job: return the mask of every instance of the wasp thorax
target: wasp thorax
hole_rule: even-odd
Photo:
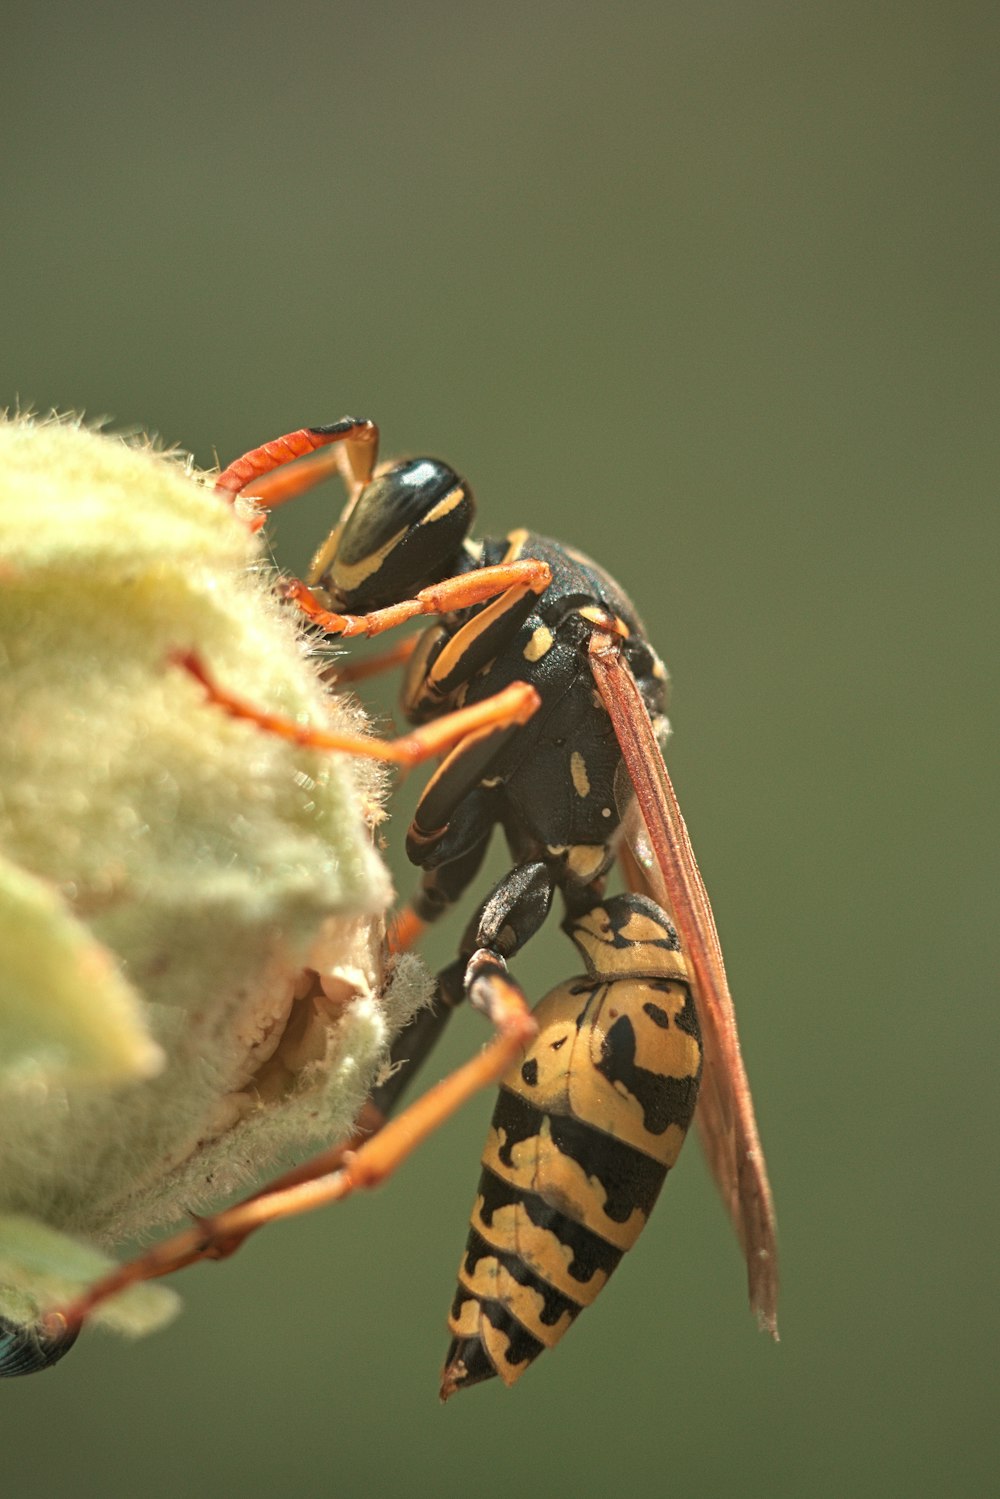
[[[331,565],[319,581],[340,608],[359,613],[400,601],[452,572],[474,516],[474,501],[468,486],[449,466],[435,459],[417,458],[398,463],[377,476],[362,490],[342,530]]]

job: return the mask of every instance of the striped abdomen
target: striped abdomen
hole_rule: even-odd
[[[539,1035],[523,1060],[503,1080],[482,1162],[483,1170],[449,1325],[453,1338],[446,1360],[441,1396],[497,1374],[511,1385],[543,1349],[559,1341],[581,1308],[592,1301],[645,1224],[668,1171],[676,1159],[695,1109],[701,1066],[699,1031],[684,964],[672,926],[653,902],[639,895],[620,895],[598,903],[566,926],[591,972],[551,991],[536,1008]]]

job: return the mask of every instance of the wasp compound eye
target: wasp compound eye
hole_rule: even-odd
[[[464,481],[446,464],[431,458],[414,458],[394,465],[363,488],[344,526],[332,564],[319,581],[342,608],[358,613],[396,602],[450,573],[472,524],[475,508],[472,493]]]

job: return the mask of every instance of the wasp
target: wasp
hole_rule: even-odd
[[[219,493],[255,502],[254,527],[273,508],[338,470],[349,493],[341,520],[315,557],[307,582],[287,581],[282,588],[314,629],[335,637],[373,636],[422,616],[434,617],[418,636],[373,662],[339,674],[343,681],[403,662],[402,707],[413,729],[398,740],[362,739],[307,729],[230,695],[201,659],[180,657],[218,709],[309,745],[369,754],[407,766],[439,757],[407,832],[406,853],[421,873],[417,893],[395,922],[390,945],[404,949],[472,888],[495,830],[506,837],[511,868],[479,904],[462,937],[457,957],[437,975],[435,1000],[396,1038],[389,1077],[371,1094],[352,1140],[317,1156],[236,1206],[205,1219],[118,1269],[42,1327],[41,1335],[62,1352],[94,1305],[124,1286],[206,1257],[222,1258],[265,1222],[320,1205],[381,1181],[475,1089],[500,1083],[451,1315],[441,1397],[496,1375],[511,1385],[593,1299],[641,1231],[694,1118],[746,1260],[750,1301],[761,1326],[776,1336],[777,1268],[773,1206],[715,921],[662,754],[667,675],[630,600],[604,569],[576,550],[524,529],[478,541],[471,538],[475,507],[470,486],[448,464],[425,456],[377,465],[379,429],[368,420],[347,417],[326,427],[303,428],[250,451],[218,476]],[[586,972],[549,993],[532,1012],[508,965],[545,920],[556,895]],[[398,1113],[404,1090],[463,1000],[485,1014],[497,1032],[490,1046]],[[626,890],[609,895],[606,878],[617,860]]]

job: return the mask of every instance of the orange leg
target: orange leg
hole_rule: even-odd
[[[75,1330],[99,1304],[132,1284],[166,1275],[201,1258],[221,1258],[233,1252],[251,1232],[269,1223],[343,1199],[358,1190],[375,1187],[390,1176],[421,1143],[479,1089],[495,1084],[538,1033],[523,993],[492,954],[480,951],[469,960],[467,984],[470,1002],[486,1014],[498,1033],[492,1043],[362,1143],[324,1152],[245,1201],[213,1215],[196,1219],[195,1224],[109,1273],[68,1306],[50,1313],[43,1322],[51,1330]]]
[[[350,485],[362,486],[370,480],[376,463],[379,434],[377,426],[369,420],[346,417],[328,426],[298,429],[252,450],[230,464],[219,476],[215,484],[216,491],[233,498],[254,486],[251,498],[259,500],[264,508],[271,508],[297,496],[338,470],[343,471]],[[332,445],[343,443],[343,448],[334,456],[327,456],[290,473],[269,479],[275,470]]]
[[[340,615],[326,610],[305,584],[293,579],[281,585],[284,596],[294,601],[310,621],[328,633],[341,636],[374,635],[426,614],[446,614],[495,598],[511,587],[527,585],[532,591],[541,594],[551,581],[551,572],[547,564],[537,559],[526,559],[482,568],[473,572],[444,580],[421,590],[414,598],[362,615]]]
[[[268,712],[226,691],[216,682],[195,652],[180,652],[172,658],[176,664],[190,673],[204,688],[211,702],[232,717],[253,723],[265,731],[310,748],[340,751],[398,764],[408,768],[441,754],[475,731],[524,724],[540,706],[540,694],[529,684],[516,682],[489,698],[414,729],[394,740],[335,732],[304,725],[293,719]]]
[[[407,952],[417,943],[429,924],[415,914],[411,904],[407,903],[395,916],[390,925],[388,935],[388,947],[391,954]]]
[[[323,450],[291,466],[285,465],[262,477],[251,480],[247,489],[240,491],[244,498],[256,502],[261,510],[270,511],[296,498],[336,475],[351,483],[350,474],[347,470],[344,447],[337,446]]]
[[[353,684],[407,663],[420,641],[421,636],[416,634],[399,642],[389,650],[370,656],[363,660],[348,662],[337,660],[323,670],[323,680],[330,685],[338,688],[346,684]]]

